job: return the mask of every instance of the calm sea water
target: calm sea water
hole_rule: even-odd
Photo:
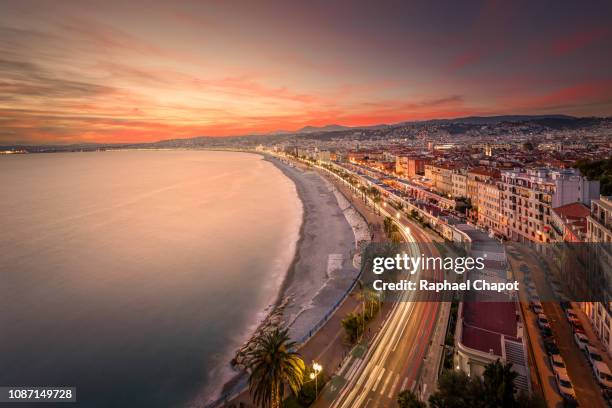
[[[194,401],[205,401],[228,375],[227,362],[266,308],[273,301],[293,253],[301,219],[301,207],[292,182],[259,156],[239,153],[187,151],[121,151],[117,152],[0,156],[0,385],[76,385],[80,407],[167,407],[192,405]]]

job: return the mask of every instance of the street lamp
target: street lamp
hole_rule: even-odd
[[[398,213],[397,211],[396,217],[399,221],[401,215],[399,211]]]
[[[319,364],[313,361],[312,367],[314,371],[310,373],[310,378],[311,380],[315,380],[315,400],[317,399],[318,395],[318,375],[322,370],[322,366]]]

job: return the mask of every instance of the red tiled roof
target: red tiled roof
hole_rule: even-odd
[[[491,169],[483,167],[477,167],[472,169],[468,172],[471,173],[486,176],[493,178],[500,178],[501,174],[499,170],[497,169]]]
[[[579,219],[586,218],[590,213],[590,209],[582,203],[575,202],[558,207],[553,209],[558,215],[570,219]]]

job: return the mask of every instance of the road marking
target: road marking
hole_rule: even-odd
[[[360,364],[361,360],[358,358],[356,358],[353,366],[347,375],[347,380],[350,381],[351,381],[354,376],[356,371]]]
[[[351,354],[349,357],[342,366],[341,369],[338,374],[340,376],[342,376],[345,371],[348,367],[352,367],[351,363],[352,364],[353,357]],[[347,375],[348,377],[348,372]],[[349,370],[350,372],[350,369]]]
[[[408,377],[405,377],[402,383],[400,390],[401,391],[405,390],[408,382]]]
[[[394,392],[395,389],[399,381],[400,377],[400,375],[396,373],[395,379],[389,391],[388,397],[391,399],[395,393]]]
[[[377,387],[381,380],[385,371],[385,368],[383,367],[372,389],[373,392],[375,392]]]
[[[384,391],[386,388],[389,381],[393,376],[393,372],[388,371],[388,374],[383,386],[382,387],[379,394],[384,395]]]

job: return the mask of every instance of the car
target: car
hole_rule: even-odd
[[[612,407],[612,389],[606,389],[602,388],[602,395],[607,404],[608,407]]]
[[[531,302],[531,307],[534,313],[538,315],[541,314],[543,314],[543,309],[542,305],[540,301],[535,301]]]
[[[559,350],[554,339],[552,338],[545,338],[544,341],[544,346],[548,355],[550,356],[559,354]]]
[[[557,385],[559,392],[563,398],[570,400],[575,400],[575,392],[572,384],[567,373],[566,369],[559,368],[554,370],[555,377],[555,381]]]
[[[540,328],[541,329],[546,328],[550,328],[550,324],[545,314],[543,313],[539,313],[537,316],[537,323]]]
[[[603,362],[603,359],[598,349],[590,345],[587,345],[584,350],[585,353],[590,364],[593,365],[595,361]]]
[[[538,297],[538,294],[536,289],[532,287],[528,286],[525,286],[527,293],[530,298]]]
[[[574,333],[578,333],[585,334],[585,332],[584,328],[580,322],[576,320],[571,320],[570,323],[572,327],[572,329]]]
[[[589,345],[589,341],[588,339],[583,333],[575,332],[574,334],[574,338],[575,342],[579,348],[579,349],[583,351],[585,350],[587,345]]]
[[[548,320],[546,316],[542,313],[539,313],[537,317],[537,322],[538,326],[540,329],[541,333],[544,337],[548,337],[552,336],[552,331]]]
[[[599,384],[603,389],[612,391],[612,374],[609,368],[605,362],[601,361],[594,361],[592,367],[593,373],[596,379]]]
[[[549,360],[553,371],[557,368],[561,368],[565,369],[566,367],[563,359],[560,354],[554,354],[549,356]]]

